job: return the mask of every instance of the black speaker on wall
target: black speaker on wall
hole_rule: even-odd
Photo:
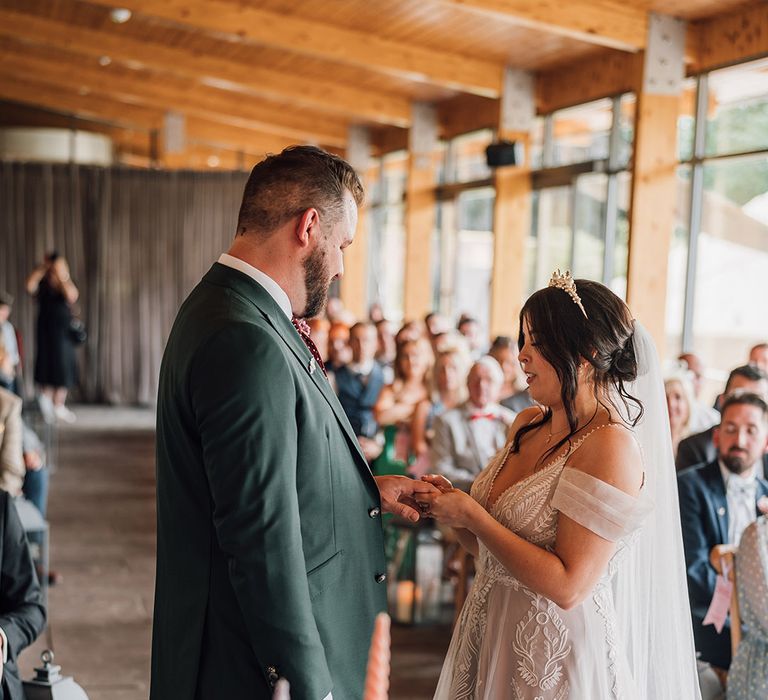
[[[490,144],[486,149],[486,162],[489,167],[495,167],[515,165],[522,163],[522,144],[515,141],[500,141]]]

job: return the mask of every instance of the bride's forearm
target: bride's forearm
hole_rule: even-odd
[[[478,541],[476,536],[469,530],[465,528],[454,528],[454,531],[461,546],[476,558],[478,555]]]
[[[471,530],[474,535],[513,576],[528,588],[548,598],[563,609],[568,609],[580,603],[589,591],[581,591],[582,586],[570,576],[562,560],[555,554],[525,540],[508,530],[483,509],[472,522]]]

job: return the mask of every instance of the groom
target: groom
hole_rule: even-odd
[[[417,520],[411,497],[433,486],[404,478],[372,476],[347,419],[328,382],[320,356],[295,316],[312,318],[322,310],[330,282],[343,273],[343,250],[352,243],[364,190],[356,174],[344,160],[311,146],[292,147],[255,165],[245,188],[235,240],[185,301],[171,331],[161,369],[157,421],[157,489],[158,547],[153,640],[151,700],[268,699],[279,676],[289,680],[294,698],[352,700],[363,696],[366,657],[376,613],[386,608],[386,581],[381,522],[381,509]]]

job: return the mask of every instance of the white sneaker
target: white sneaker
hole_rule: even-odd
[[[58,405],[54,407],[54,412],[56,417],[63,422],[70,423],[70,424],[76,422],[77,418],[75,414],[64,405]]]
[[[50,424],[55,422],[56,415],[53,403],[50,397],[44,394],[39,394],[37,399],[41,414],[45,422]]]

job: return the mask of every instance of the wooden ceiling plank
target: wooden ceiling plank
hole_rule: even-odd
[[[695,74],[746,61],[768,56],[768,3],[762,2],[756,5],[744,8],[732,13],[721,15],[705,20],[689,24],[688,33],[688,48],[694,57],[693,64],[689,68],[689,74]]]
[[[84,118],[93,118],[130,128],[139,128],[149,130],[160,130],[164,116],[162,111],[141,106],[125,104],[115,100],[91,94],[81,95],[74,91],[62,89],[61,86],[48,84],[41,80],[21,79],[0,69],[0,98],[65,113]],[[254,130],[223,124],[207,119],[191,117],[186,120],[185,129],[189,139],[251,153],[278,152],[291,143],[290,139],[283,140]]]
[[[338,114],[353,115],[360,119],[399,126],[408,126],[410,118],[410,102],[407,97],[374,91],[368,91],[337,82],[316,80],[198,52],[190,49],[172,48],[157,42],[141,41],[125,35],[120,35],[119,28],[97,31],[73,24],[0,8],[0,35],[23,38],[97,57],[107,55],[117,60],[141,62],[151,68],[173,72],[198,79],[203,76],[236,84],[256,93],[278,99],[294,101],[298,104]]]
[[[143,104],[163,110],[171,107],[176,111],[207,117],[214,117],[217,121],[239,123],[291,139],[316,140],[337,146],[346,144],[346,125],[299,114],[286,114],[282,111],[262,107],[257,99],[249,100],[226,91],[190,84],[186,87],[157,79],[128,70],[122,71],[112,66],[89,68],[78,64],[75,71],[72,66],[66,63],[39,58],[30,50],[22,56],[0,51],[0,66],[4,66],[6,71],[32,78],[42,75],[48,80],[77,89],[84,87],[94,93],[108,95],[129,103]]]
[[[598,99],[635,90],[638,83],[638,76],[642,70],[643,62],[643,53],[633,54],[612,52],[586,59],[560,68],[536,74],[536,90],[537,114],[547,114],[568,107]]]
[[[648,23],[646,10],[631,3],[608,0],[570,0],[566,2],[519,0],[440,0],[445,3],[502,18],[512,23],[610,48],[633,52],[645,47]]]
[[[401,76],[414,81],[424,82],[491,97],[497,97],[501,88],[503,65],[447,51],[440,51],[382,38],[375,33],[348,30],[329,23],[320,23],[295,16],[265,10],[249,5],[218,0],[121,0],[121,5],[135,12],[170,20],[210,32],[215,31],[238,36],[244,40],[293,52]],[[114,0],[93,0],[97,4],[114,7]]]

